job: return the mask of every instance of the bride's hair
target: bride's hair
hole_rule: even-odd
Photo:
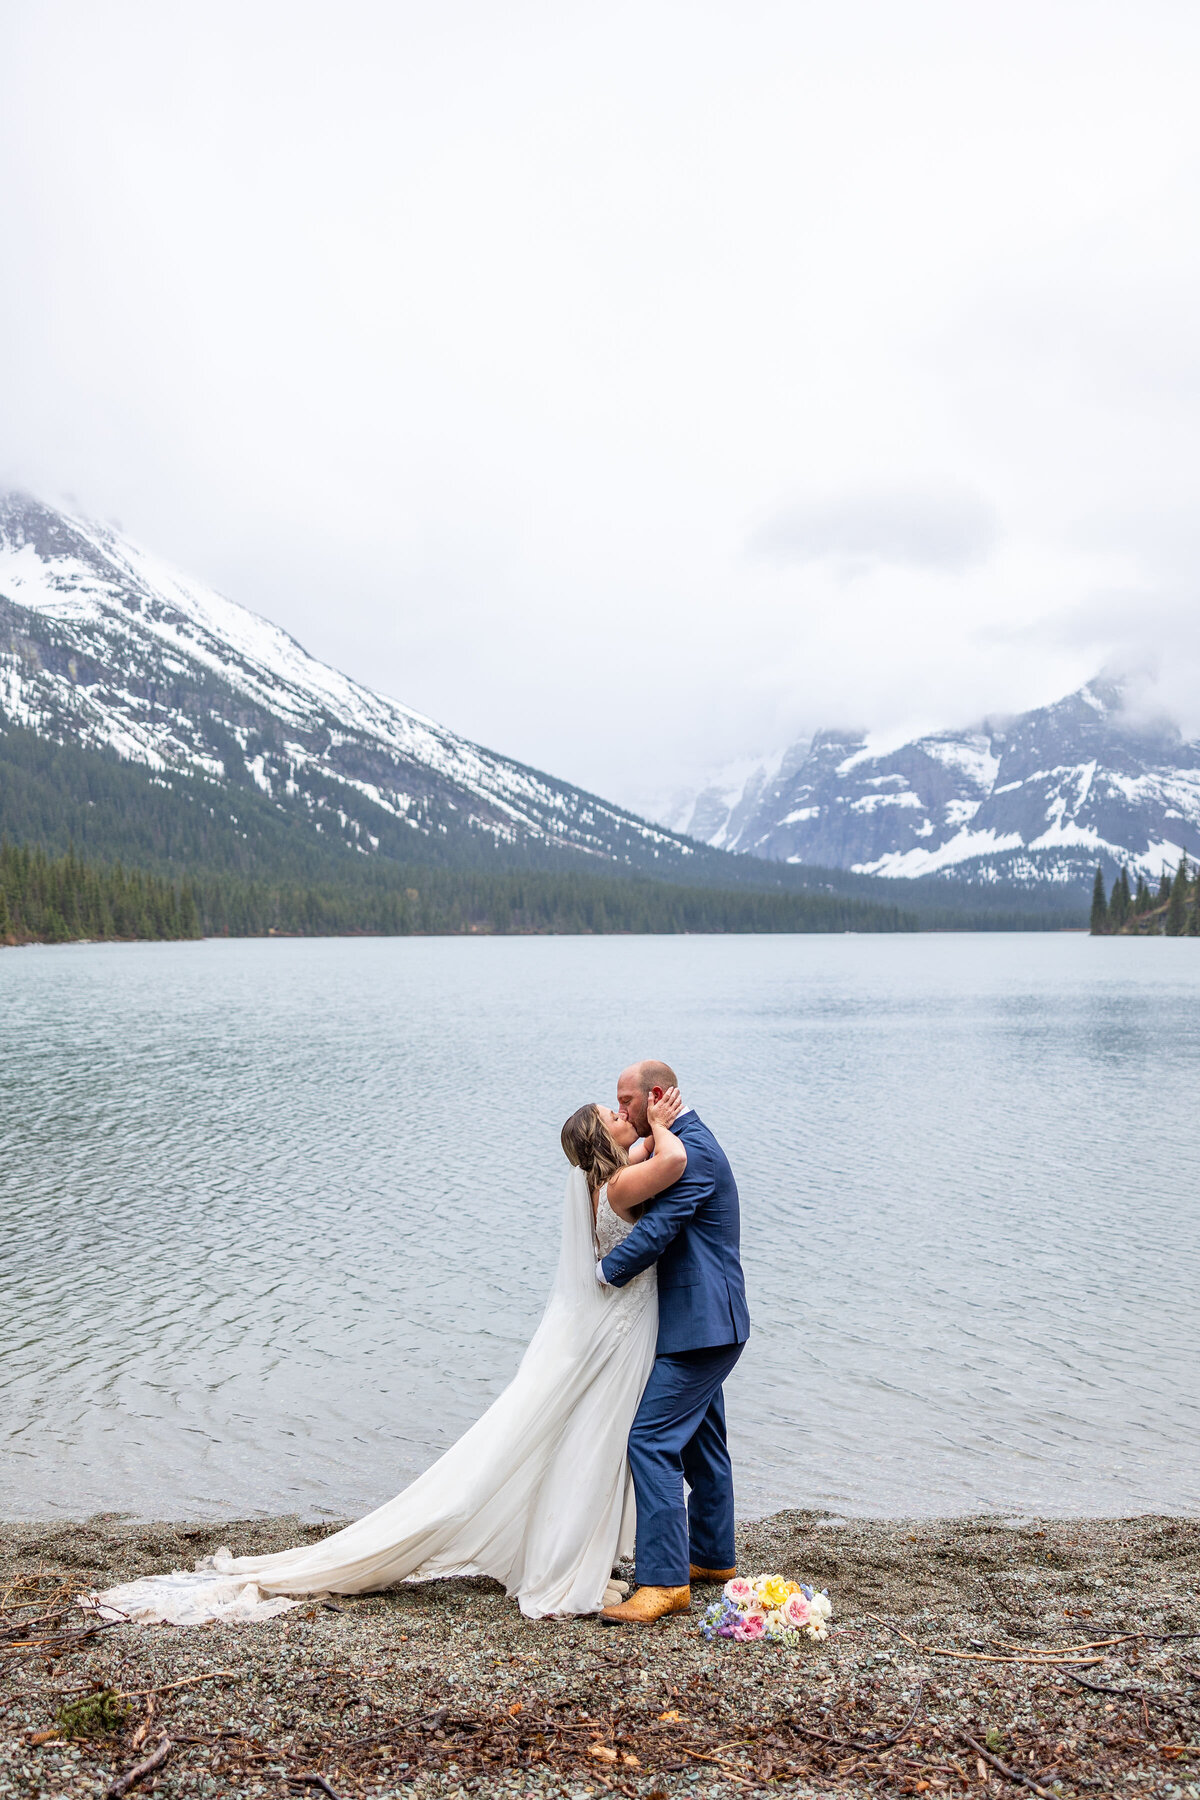
[[[612,1137],[600,1116],[595,1103],[588,1103],[576,1111],[563,1126],[561,1134],[562,1147],[569,1162],[583,1171],[593,1192],[597,1192],[620,1169],[628,1165],[627,1153]]]

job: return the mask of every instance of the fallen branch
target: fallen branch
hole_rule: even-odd
[[[1108,1695],[1141,1698],[1144,1707],[1147,1702],[1154,1702],[1169,1710],[1181,1700],[1188,1698],[1187,1693],[1178,1693],[1173,1696],[1154,1692],[1141,1685],[1122,1687],[1091,1682],[1073,1673],[1068,1669],[1063,1671],[1069,1679],[1090,1692]]]
[[[920,1682],[909,1717],[899,1732],[890,1735],[880,1734],[869,1740],[839,1739],[800,1724],[792,1719],[780,1721],[799,1734],[839,1748],[852,1749],[862,1752],[871,1752],[891,1747],[900,1742],[912,1728],[922,1704],[926,1683]]]
[[[130,1749],[135,1750],[140,1748],[149,1734],[155,1711],[155,1698],[152,1694],[147,1701],[143,1719],[136,1729],[130,1741]]]
[[[738,1770],[737,1766],[718,1756],[695,1751],[680,1747],[678,1754],[715,1764],[727,1772],[727,1778],[737,1780],[741,1785],[750,1786],[755,1785],[754,1781]]]
[[[1142,1692],[1140,1688],[1117,1687],[1111,1685],[1095,1683],[1073,1673],[1069,1669],[1064,1671],[1069,1679],[1085,1689],[1098,1694],[1119,1695],[1136,1694]]]
[[[156,1697],[161,1694],[191,1684],[218,1678],[237,1678],[237,1671],[219,1670],[182,1678],[156,1688],[134,1691],[122,1691],[114,1697],[118,1699]]]
[[[45,1613],[33,1619],[7,1623],[0,1625],[0,1640],[7,1641],[25,1636],[36,1630],[62,1626],[64,1616],[62,1612]]]
[[[163,1765],[174,1747],[171,1738],[164,1734],[152,1753],[113,1782],[106,1791],[105,1800],[118,1800],[140,1781]]]
[[[1041,1786],[1032,1778],[1004,1763],[967,1732],[961,1732],[961,1737],[977,1754],[1007,1779],[1028,1787],[1043,1800],[1056,1800],[1049,1790]]]
[[[44,1571],[30,1575],[19,1575],[9,1584],[0,1600],[0,1615],[38,1607],[66,1605],[76,1598],[83,1584],[79,1578]],[[12,1601],[11,1596],[24,1588],[33,1587],[37,1590],[39,1582],[50,1582],[54,1584],[48,1592],[43,1589],[35,1592],[34,1598],[24,1601]]]
[[[57,1633],[42,1638],[17,1640],[0,1645],[0,1653],[8,1654],[22,1649],[55,1646],[59,1653],[74,1645],[82,1643],[124,1621],[107,1621],[79,1631]]]
[[[1102,1656],[1083,1657],[1073,1652],[1100,1646],[1067,1646],[1060,1652],[1040,1652],[1021,1655],[1005,1655],[974,1651],[963,1651],[941,1646],[928,1646],[922,1645],[886,1621],[867,1615],[876,1623],[891,1631],[921,1655],[994,1664],[1046,1666],[1060,1666],[1070,1663],[1080,1666],[1094,1666],[1106,1660]]]
[[[624,1783],[618,1782],[602,1774],[597,1770],[589,1770],[587,1779],[598,1781],[608,1790],[619,1793],[627,1797],[627,1800],[637,1800],[637,1791]]]
[[[341,1800],[324,1776],[317,1773],[312,1773],[288,1777],[288,1784],[292,1786],[310,1785],[320,1788],[332,1800]]]
[[[1050,1668],[1093,1667],[1103,1663],[1105,1658],[1098,1656],[1087,1657],[1073,1656],[1005,1656],[974,1652],[957,1652],[949,1649],[927,1648],[923,1654],[949,1659],[1014,1666],[1046,1667]]]
[[[1130,1641],[1144,1641],[1161,1642],[1192,1639],[1200,1637],[1200,1631],[1189,1631],[1158,1634],[1141,1632],[1124,1634],[1104,1640],[1099,1640],[1092,1643],[1062,1647],[1065,1652],[1082,1651],[1113,1647]]]

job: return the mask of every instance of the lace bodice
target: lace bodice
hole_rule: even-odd
[[[597,1200],[595,1228],[596,1244],[600,1259],[605,1256],[629,1235],[635,1227],[615,1213],[609,1204],[606,1185],[600,1189]],[[646,1288],[658,1286],[654,1265],[635,1276],[621,1288],[615,1291],[621,1305],[636,1309],[641,1306]]]
[[[600,1257],[605,1256],[629,1235],[634,1226],[616,1214],[608,1203],[607,1184],[599,1190],[596,1212],[596,1239]]]

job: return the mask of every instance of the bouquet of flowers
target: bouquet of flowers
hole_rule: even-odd
[[[827,1638],[832,1607],[827,1591],[817,1591],[772,1573],[749,1580],[735,1577],[725,1584],[721,1599],[707,1609],[700,1624],[701,1635],[710,1642],[719,1637],[741,1643],[771,1640],[795,1650],[805,1638],[819,1642]]]

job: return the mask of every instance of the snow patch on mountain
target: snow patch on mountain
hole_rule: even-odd
[[[694,844],[629,812],[479,746],[313,658],[283,629],[179,572],[111,528],[61,512],[25,495],[0,496],[0,708],[5,718],[46,735],[111,749],[160,772],[183,767],[218,781],[247,779],[275,803],[325,811],[357,849],[372,840],[359,813],[383,814],[427,835],[473,831],[505,843],[538,842],[628,864],[684,863],[696,856]],[[332,806],[331,782],[344,796]]]
[[[872,863],[852,865],[856,872],[898,878],[912,878],[941,873],[957,864],[979,857],[996,855],[1023,847],[1018,834],[998,835],[994,830],[978,831],[961,830],[935,850],[916,848],[906,851],[889,852]],[[789,861],[802,861],[801,857],[793,856]]]
[[[779,773],[727,803],[719,841],[735,851],[783,861],[846,868],[858,873],[898,878],[933,876],[983,882],[1083,882],[1100,861],[1110,870],[1123,863],[1152,880],[1200,847],[1200,744],[1184,742],[1170,725],[1130,717],[1120,684],[1099,679],[1050,706],[960,732],[935,732],[883,750],[862,734],[822,732],[779,761]]]

